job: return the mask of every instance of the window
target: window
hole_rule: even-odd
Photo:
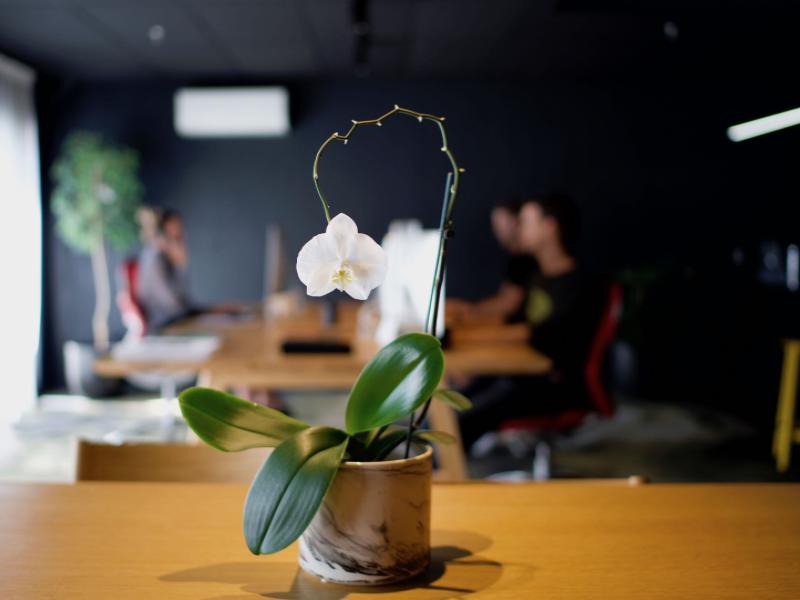
[[[0,376],[3,392],[0,402],[0,421],[14,420],[24,411],[34,406],[36,398],[36,363],[39,335],[41,300],[41,231],[40,176],[37,123],[33,99],[34,74],[26,67],[0,56],[0,211],[0,330]]]

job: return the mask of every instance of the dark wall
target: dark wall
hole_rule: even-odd
[[[718,356],[722,340],[703,335],[710,321],[704,313],[727,304],[735,319],[745,315],[730,307],[732,290],[740,286],[757,295],[750,279],[731,274],[730,253],[736,245],[748,253],[761,239],[796,240],[799,183],[795,174],[799,132],[787,131],[737,145],[725,138],[725,127],[738,121],[792,107],[799,95],[767,83],[672,82],[663,84],[602,83],[382,82],[291,84],[293,130],[287,139],[189,140],[177,138],[172,125],[172,84],[87,85],[50,84],[39,91],[43,162],[47,169],[66,133],[77,128],[94,129],[140,150],[147,202],[177,209],[186,217],[192,261],[192,288],[197,302],[258,298],[262,295],[264,228],[269,221],[284,225],[291,258],[308,237],[322,230],[325,221],[310,179],[314,151],[332,131],[346,131],[352,118],[374,117],[397,104],[447,116],[451,146],[465,170],[459,200],[448,282],[450,293],[473,297],[492,291],[501,277],[503,257],[491,239],[487,215],[494,201],[556,188],[574,195],[583,209],[582,257],[594,270],[613,271],[625,266],[658,265],[669,271],[672,312],[655,310],[656,318],[681,318],[693,328],[686,335],[712,341],[707,354]],[[435,128],[398,119],[381,128],[363,129],[349,146],[332,146],[321,165],[321,180],[334,210],[353,215],[361,230],[379,238],[392,218],[417,217],[430,227],[437,223],[446,164]],[[88,339],[92,302],[89,260],[73,255],[47,231],[45,385],[60,384],[60,345],[65,339]],[[113,330],[122,334],[118,316],[114,315]],[[673,341],[682,348],[687,339]]]

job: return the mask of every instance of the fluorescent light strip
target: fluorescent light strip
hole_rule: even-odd
[[[734,142],[738,142],[800,124],[800,108],[796,108],[791,110],[732,126],[727,129],[728,138]]]

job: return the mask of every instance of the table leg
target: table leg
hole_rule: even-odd
[[[197,384],[198,387],[203,387],[215,389],[218,388],[213,378],[212,372],[207,369],[203,369],[198,373]]]
[[[175,376],[170,373],[165,373],[160,380],[160,394],[163,400],[170,403],[177,397],[177,391]]]
[[[776,464],[778,472],[784,472],[789,468],[794,429],[795,406],[797,394],[798,368],[800,364],[800,340],[789,340],[784,343],[784,357],[773,441],[773,453],[776,459]]]
[[[160,394],[164,403],[164,429],[165,437],[168,442],[172,442],[176,440],[178,427],[178,418],[174,411],[174,406],[177,402],[177,391],[176,378],[173,373],[165,373],[160,380]]]
[[[437,445],[437,455],[439,463],[439,468],[435,475],[437,479],[447,481],[459,481],[468,479],[466,460],[458,422],[455,411],[449,406],[441,402],[434,400],[429,407],[428,419],[433,430],[442,431],[456,437],[457,443],[449,445],[441,444]]]

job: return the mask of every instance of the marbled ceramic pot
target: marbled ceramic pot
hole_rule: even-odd
[[[426,447],[410,458],[377,462],[345,462],[340,468],[318,513],[300,539],[299,563],[304,570],[326,581],[347,584],[378,585],[398,582],[417,575],[430,564],[430,526],[432,450]]]

